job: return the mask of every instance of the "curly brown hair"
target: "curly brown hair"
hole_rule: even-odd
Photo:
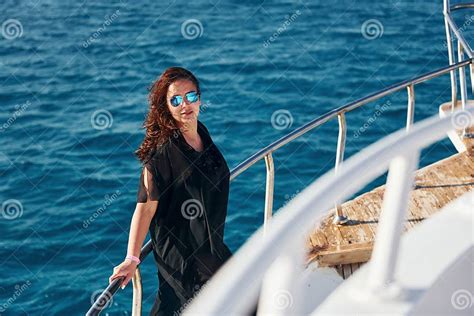
[[[153,82],[148,89],[150,91],[148,97],[149,107],[149,111],[146,116],[142,127],[146,129],[145,136],[143,142],[135,152],[141,162],[147,161],[157,147],[165,143],[178,128],[178,127],[168,108],[166,99],[169,86],[174,82],[180,80],[190,80],[196,87],[198,95],[201,95],[198,79],[188,70],[181,67],[170,67],[165,70],[158,79]]]

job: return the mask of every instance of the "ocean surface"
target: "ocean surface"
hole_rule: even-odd
[[[2,208],[0,221],[0,315],[83,315],[99,292],[106,287],[113,267],[121,262],[126,252],[130,220],[134,210],[141,166],[133,153],[144,138],[142,123],[148,107],[147,100],[148,87],[169,66],[181,66],[193,71],[201,83],[204,109],[198,117],[207,127],[231,169],[258,150],[325,112],[397,82],[448,65],[441,1],[371,1],[367,0],[321,1],[103,1],[4,0],[0,2],[1,31],[0,42],[0,201]],[[275,152],[275,212],[316,179],[334,167],[337,136],[337,120],[332,120]],[[260,161],[232,182],[224,240],[234,253],[262,225],[265,187],[265,163]],[[406,120],[407,94],[404,90],[349,113],[346,152],[347,158],[394,131],[403,128]],[[415,122],[436,114],[440,104],[450,99],[449,75],[416,86]],[[143,311],[148,314],[158,287],[154,260],[149,256],[142,265],[144,294]],[[119,290],[104,315],[131,315],[132,282],[123,290]],[[420,163],[424,166],[454,153],[454,147],[446,140],[424,149]],[[472,18],[463,12],[455,15],[459,25]],[[383,176],[364,189],[380,185],[384,180]]]

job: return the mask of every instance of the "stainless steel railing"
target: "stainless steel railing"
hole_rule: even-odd
[[[414,122],[415,102],[415,85],[446,74],[450,73],[452,97],[452,110],[457,105],[457,85],[456,70],[459,70],[459,81],[462,106],[464,110],[467,100],[467,93],[465,71],[466,66],[470,66],[470,75],[472,86],[472,93],[474,93],[474,54],[451,16],[451,11],[469,8],[474,8],[474,3],[458,4],[450,6],[449,0],[444,0],[444,7],[443,12],[445,21],[449,66],[444,67],[395,84],[330,111],[318,117],[294,130],[253,154],[231,170],[230,181],[234,179],[261,159],[265,159],[266,171],[266,184],[264,218],[264,231],[272,217],[274,185],[274,175],[273,152],[310,131],[337,117],[339,125],[338,140],[336,152],[335,173],[343,162],[346,139],[346,113],[358,108],[366,104],[406,88],[408,97],[406,127],[408,131]],[[86,315],[91,316],[99,315],[101,311],[108,303],[117,290],[122,279],[116,279],[103,291],[89,310]],[[137,272],[132,281],[134,285],[134,301],[131,315],[141,315],[141,295],[142,291],[139,267]],[[334,222],[341,225],[347,222],[348,218],[344,215],[340,206],[340,202],[336,200]],[[149,240],[141,251],[140,260],[145,259],[152,250],[152,244]],[[457,41],[458,53],[456,62],[452,42],[452,33]],[[464,52],[469,58],[464,60]]]
[[[474,3],[461,3],[451,6],[449,0],[443,0],[443,13],[445,20],[446,36],[447,40],[448,56],[450,65],[455,64],[455,59],[451,33],[454,33],[457,44],[457,54],[458,62],[464,61],[464,53],[466,53],[469,59],[473,59],[474,55],[472,50],[459,28],[452,17],[451,12],[456,10],[474,8]],[[465,110],[467,99],[467,86],[464,66],[459,68],[459,81],[461,101],[461,106],[463,110]],[[456,78],[454,69],[451,73],[452,103],[452,112],[457,105]],[[469,66],[470,72],[472,93],[474,93],[474,83],[472,79],[474,78],[474,66],[471,62]],[[474,135],[469,134],[469,129],[465,128],[463,132],[463,137],[473,138]]]
[[[97,298],[86,314],[88,316],[99,315],[102,310],[107,307],[111,299],[120,287],[120,284],[125,277],[121,277],[116,279],[107,286]],[[133,296],[132,315],[141,315],[142,297],[142,288],[140,268],[138,265],[134,277],[132,278],[133,292]],[[141,249],[140,260],[143,261],[148,255],[152,250],[152,244],[149,240]]]

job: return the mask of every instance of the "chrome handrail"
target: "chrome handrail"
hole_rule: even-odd
[[[459,29],[456,24],[452,18],[450,14],[446,14],[445,16],[448,22],[449,26],[451,30],[456,36],[458,41],[466,51],[466,52],[469,57],[469,58],[473,58],[473,54],[472,50],[469,45],[464,38],[464,36],[459,31]]]
[[[466,53],[471,60],[474,55],[471,48],[451,16],[451,11],[467,8],[474,8],[474,3],[470,3],[458,4],[451,6],[449,0],[443,0],[443,14],[445,18],[445,22],[449,60],[450,64],[454,64],[454,53],[451,38],[451,30],[455,35],[455,36],[458,41],[457,53],[459,62],[464,61],[464,53]],[[459,71],[461,103],[461,108],[465,111],[467,99],[467,85],[464,67],[459,67]],[[456,81],[455,72],[453,71],[451,75],[452,96],[453,94],[451,109],[453,111],[457,104]],[[471,80],[471,90],[474,94],[474,83],[472,79],[474,78],[474,67],[471,63],[469,67]],[[474,135],[470,134],[468,128],[465,128],[462,133],[463,138],[474,137]]]
[[[107,307],[111,299],[120,287],[120,284],[124,278],[123,276],[112,281],[102,293],[97,297],[92,305],[86,314],[86,316],[95,316],[99,315],[102,310]],[[133,284],[133,296],[132,315],[135,316],[140,315],[141,309],[142,293],[142,289],[140,271],[139,264],[132,280]],[[152,250],[153,246],[151,240],[142,247],[140,255],[140,261],[144,260]]]
[[[451,6],[449,0],[443,0],[443,14],[446,20],[450,30],[455,34],[458,41],[463,47],[469,57],[470,58],[474,58],[472,50],[461,32],[460,33],[457,25],[454,21],[450,14],[452,10],[456,10],[468,8],[474,8],[474,3],[456,4],[458,5]],[[449,40],[448,45],[451,43]]]
[[[344,157],[346,140],[347,128],[346,121],[344,112],[343,113],[338,114],[338,121],[339,129],[337,147],[336,151],[335,172],[337,174]],[[333,222],[336,224],[340,225],[344,224],[348,222],[348,218],[343,213],[342,208],[339,202],[340,201],[336,201],[335,206],[335,216]]]
[[[449,0],[444,0],[444,7],[443,12],[445,20],[449,65],[438,69],[392,85],[388,87],[346,104],[330,111],[301,126],[256,152],[232,169],[230,175],[230,182],[261,159],[265,159],[267,175],[266,180],[265,208],[264,213],[264,229],[272,216],[274,184],[274,175],[273,152],[295,139],[337,117],[339,122],[339,132],[336,156],[335,171],[338,169],[343,160],[345,147],[345,135],[346,129],[345,114],[366,104],[406,88],[408,97],[406,130],[409,130],[414,121],[415,101],[414,86],[418,84],[440,76],[449,72],[451,77],[452,99],[452,110],[457,102],[457,83],[455,71],[459,69],[461,97],[463,108],[467,99],[466,81],[464,67],[469,65],[473,94],[474,92],[474,55],[450,14],[451,11],[467,8],[474,8],[474,3],[458,4],[450,6]],[[121,279],[116,279],[108,286],[96,300],[86,315],[91,316],[99,315],[101,311],[107,304],[118,289]],[[336,224],[343,224],[349,220],[343,214],[338,201],[335,202],[335,216],[334,220]],[[458,62],[455,62],[451,38],[452,31],[458,41]],[[149,240],[142,249],[140,259],[145,259],[152,250],[151,240]],[[141,308],[141,301],[139,305],[134,299],[132,315],[138,315]],[[134,279],[141,294],[141,282],[138,282],[135,274]],[[463,51],[470,57],[464,61]],[[134,296],[136,287],[134,285]]]
[[[459,4],[455,4],[450,6],[450,10],[453,11],[461,9],[470,8],[474,8],[474,3],[463,3],[465,4],[460,3]]]

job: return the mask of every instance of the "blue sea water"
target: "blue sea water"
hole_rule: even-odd
[[[141,127],[147,108],[147,88],[167,67],[176,65],[188,68],[201,80],[204,109],[199,118],[207,127],[231,169],[259,149],[323,113],[389,85],[448,64],[441,1],[371,1],[367,0],[309,1],[113,1],[5,0],[0,3],[2,31],[0,38],[0,201],[4,209],[0,220],[0,315],[84,315],[98,291],[106,287],[114,266],[120,263],[126,252],[130,220],[134,210],[140,167],[133,153],[143,139],[144,131]],[[275,212],[309,184],[334,166],[337,138],[337,121],[331,121],[275,152]],[[225,240],[234,253],[263,223],[265,167],[262,160],[232,182]],[[402,91],[349,113],[346,158],[403,126],[406,118],[406,92]],[[416,86],[416,121],[436,114],[439,105],[450,98],[449,75]],[[150,256],[142,265],[145,314],[151,308],[157,288],[156,268]],[[104,315],[129,315],[132,295],[131,284],[118,292]],[[446,140],[423,150],[421,165],[426,165],[455,153],[452,145]],[[4,208],[13,201],[21,206],[12,213]],[[461,13],[456,16],[460,24],[469,17]],[[383,177],[368,187],[382,183]]]

